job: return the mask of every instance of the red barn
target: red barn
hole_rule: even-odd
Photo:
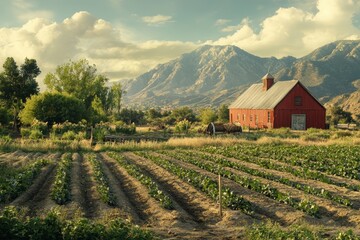
[[[325,118],[326,110],[322,104],[314,97],[310,93],[299,81],[295,80],[274,82],[274,77],[267,73],[262,79],[262,83],[258,84],[254,84],[248,89],[229,106],[229,111],[230,123],[237,123],[243,126],[247,126],[253,128],[276,128],[287,127],[296,130],[305,130],[308,128],[325,128]]]

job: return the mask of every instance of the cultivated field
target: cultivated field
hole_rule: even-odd
[[[35,150],[29,151],[21,150],[0,152],[0,205],[2,209],[10,205],[24,208],[29,216],[41,216],[47,211],[55,208],[66,218],[71,219],[82,217],[94,220],[118,218],[127,219],[132,223],[154,232],[162,238],[177,239],[195,239],[244,238],[249,237],[249,229],[263,222],[270,222],[286,232],[298,225],[317,233],[322,238],[335,238],[339,233],[351,229],[356,235],[360,235],[360,148],[354,145],[306,145],[275,143],[253,143],[244,141],[236,143],[178,147],[171,146],[121,149],[115,146],[103,148],[98,151],[40,152]],[[222,196],[223,216],[219,217],[218,178],[220,174],[222,181]]]

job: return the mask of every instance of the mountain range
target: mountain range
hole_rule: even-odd
[[[189,53],[183,54],[178,58],[164,64],[160,64],[153,69],[125,83],[125,89],[127,93],[124,98],[124,103],[129,106],[148,107],[176,107],[180,106],[201,107],[216,107],[222,104],[228,104],[235,100],[240,94],[252,84],[260,82],[262,77],[269,72],[274,76],[276,81],[296,79],[303,83],[315,97],[323,103],[334,101],[339,104],[344,103],[344,98],[353,94],[354,101],[359,100],[359,94],[355,94],[360,86],[360,40],[344,40],[331,43],[317,49],[302,58],[286,57],[280,59],[273,57],[266,58],[253,55],[235,46],[203,46]]]

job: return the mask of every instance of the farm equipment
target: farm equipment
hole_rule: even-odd
[[[240,133],[242,132],[242,128],[241,126],[230,123],[215,123],[211,122],[207,127],[205,131],[205,133],[209,134],[210,135],[214,135],[217,133]]]

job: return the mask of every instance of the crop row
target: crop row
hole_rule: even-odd
[[[289,144],[248,144],[244,143],[244,144],[222,148],[227,150],[239,152],[246,155],[274,159],[296,166],[308,168],[314,170],[352,179],[360,179],[360,173],[358,169],[360,169],[360,149],[356,146],[343,146],[339,145],[319,146],[305,146]]]
[[[102,201],[112,206],[116,205],[116,199],[113,193],[111,192],[108,179],[104,173],[101,163],[94,153],[89,153],[85,155],[86,159],[90,162],[92,166],[95,179],[97,183],[96,186]]]
[[[189,169],[184,168],[165,159],[161,157],[150,154],[146,152],[134,152],[138,155],[146,158],[152,161],[180,178],[185,181],[189,183],[209,196],[214,200],[218,200],[218,194],[219,192],[218,187],[218,183],[210,178],[196,171]],[[253,214],[253,207],[251,203],[240,196],[231,191],[228,187],[223,187],[221,197],[222,195],[222,203],[224,207],[227,207],[233,210],[240,210],[247,214]]]
[[[58,164],[54,183],[52,187],[51,194],[51,198],[58,204],[64,204],[69,201],[71,196],[70,191],[70,174],[72,163],[71,153],[67,153],[62,155],[62,157]]]
[[[163,151],[159,151],[163,154],[177,159],[186,162],[190,163],[210,172],[220,175],[234,181],[235,182],[244,187],[262,194],[266,196],[279,202],[287,204],[308,214],[314,216],[318,214],[319,208],[316,204],[311,201],[307,199],[301,199],[301,200],[292,197],[287,194],[283,193],[276,188],[272,187],[268,184],[262,184],[259,180],[248,177],[241,176],[232,172],[232,171],[225,169],[226,165],[223,164],[219,161],[215,163],[207,161],[204,161],[203,156],[200,156],[200,154],[195,154],[191,152],[183,152]]]
[[[152,180],[152,178],[144,174],[140,168],[126,160],[123,155],[120,155],[114,152],[111,152],[107,154],[114,159],[124,168],[125,168],[128,173],[139,181],[148,188],[148,189],[150,196],[159,201],[162,206],[166,209],[170,209],[170,210],[174,208],[173,203],[170,197],[161,190],[159,188],[158,184]]]
[[[304,184],[296,182],[284,177],[278,176],[274,174],[251,168],[247,167],[243,165],[218,156],[197,152],[199,153],[189,152],[188,150],[187,154],[193,157],[196,157],[208,160],[222,165],[223,166],[233,168],[250,174],[256,176],[281,183],[292,187],[305,192],[309,194],[330,200],[345,206],[352,207],[353,205],[351,201],[347,198],[342,196],[336,195],[322,188],[321,189],[317,188]],[[252,164],[257,161],[251,160]],[[271,168],[277,170],[279,169],[273,168]],[[264,159],[260,161],[265,161]],[[259,164],[262,166],[264,164]]]
[[[320,181],[329,184],[347,188],[347,189],[355,191],[360,191],[360,185],[357,185],[344,182],[335,181],[319,171],[311,170],[303,163],[301,167],[295,168],[287,165],[279,164],[275,163],[267,158],[251,155],[247,153],[237,149],[237,147],[219,147],[210,146],[202,149],[202,151],[211,153],[216,154],[220,154],[229,157],[233,157],[243,161],[254,163],[268,169],[272,169],[280,171],[287,172],[295,176],[300,177],[306,179],[310,179]]]
[[[40,174],[42,168],[50,162],[48,160],[40,159],[33,163],[19,169],[14,169],[7,167],[3,166],[2,170],[7,177],[1,180],[0,187],[0,203],[4,203],[12,201],[28,188],[33,182],[36,177]],[[10,174],[6,174],[6,170],[9,170]]]

